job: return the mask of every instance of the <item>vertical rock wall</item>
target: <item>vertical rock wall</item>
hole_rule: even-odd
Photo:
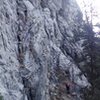
[[[72,83],[76,84],[81,87],[84,87],[88,85],[88,84],[87,80],[83,74],[80,75],[81,72],[76,63],[77,59],[81,58],[82,52],[82,46],[81,48],[82,43],[80,38],[77,39],[78,35],[81,34],[82,30],[82,18],[80,10],[77,5],[75,0],[2,0],[4,1],[0,1],[0,92],[4,99],[5,100],[61,100],[69,100],[73,99],[67,97],[66,88],[66,82],[70,81]]]

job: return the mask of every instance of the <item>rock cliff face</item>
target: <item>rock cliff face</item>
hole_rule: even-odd
[[[74,98],[70,97],[67,96],[66,87],[67,82],[70,81],[70,83],[79,86],[79,88],[87,86],[88,84],[87,80],[83,74],[80,74],[81,72],[78,65],[77,66],[76,60],[81,58],[82,52],[82,41],[83,40],[78,37],[82,32],[82,18],[80,10],[77,5],[75,0],[1,0],[0,3],[0,92],[4,99],[5,100],[68,100],[74,100]]]

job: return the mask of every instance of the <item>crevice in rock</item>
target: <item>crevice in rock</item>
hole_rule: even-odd
[[[25,32],[26,33],[28,33],[24,31],[29,29],[25,29],[25,28],[27,24],[26,25],[27,21],[27,9],[24,4],[23,1],[17,0],[17,8],[18,6],[17,10],[18,22],[19,22],[18,25],[17,37],[18,45],[17,43],[18,47],[18,54],[19,68],[20,66],[19,70],[19,72],[21,67],[21,70],[24,72],[22,73],[21,71],[22,77],[21,75],[22,81],[23,86],[24,84],[24,88],[23,93],[24,91],[23,95],[27,95],[27,99],[29,100],[33,100],[35,96],[35,90],[32,86],[30,82],[30,79],[25,76],[26,75],[30,73],[31,72],[25,73],[26,72],[25,68],[26,70],[24,62],[25,58],[25,43],[24,45],[25,39],[27,34],[25,36]]]
[[[29,81],[29,79],[28,79],[24,77],[23,76],[22,81],[23,81],[25,94],[27,95],[27,99],[29,100],[33,100],[35,98],[36,94],[36,89],[32,87],[31,83]]]
[[[4,37],[2,33],[1,33],[3,44],[5,52],[6,50],[7,45],[4,39]]]
[[[40,4],[43,9],[47,7],[48,3],[47,5],[47,0],[41,0]]]

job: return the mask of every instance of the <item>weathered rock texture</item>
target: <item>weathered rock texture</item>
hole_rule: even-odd
[[[69,80],[74,83],[81,87],[84,87],[88,85],[87,79],[85,78],[83,74],[80,74],[81,72],[76,63],[77,59],[81,58],[82,52],[82,41],[78,36],[82,31],[82,22],[80,9],[78,7],[75,0],[0,0],[0,92],[4,99],[5,100],[68,100],[66,99],[71,100],[71,98],[68,98],[67,95],[66,91],[65,82]]]

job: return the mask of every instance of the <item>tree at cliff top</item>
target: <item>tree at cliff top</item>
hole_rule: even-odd
[[[92,20],[93,16],[92,12],[91,13],[90,15],[92,15],[91,18],[91,20],[89,20],[89,16],[88,16],[86,12],[85,14],[86,18],[86,22],[84,26],[85,31],[84,33],[84,37],[83,35],[84,39],[84,43],[83,44],[84,48],[84,52],[85,64],[84,66],[86,75],[91,85],[91,87],[90,88],[85,90],[84,96],[85,100],[99,100],[100,96],[100,38],[96,37],[95,36],[96,33],[93,31],[93,26],[92,22],[93,24]],[[91,11],[92,9],[92,8],[90,5]]]

